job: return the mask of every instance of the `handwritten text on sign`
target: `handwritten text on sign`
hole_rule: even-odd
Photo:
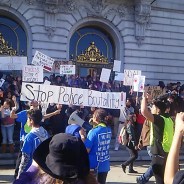
[[[28,101],[35,100],[46,103],[57,103],[69,105],[71,104],[76,105],[81,105],[94,107],[98,107],[116,109],[120,109],[124,106],[126,98],[122,98],[122,94],[123,93],[113,92],[102,92],[86,89],[75,88],[60,86],[53,86],[41,84],[29,83],[22,83],[21,100],[24,101]],[[123,96],[125,96],[124,92]]]
[[[52,70],[53,62],[54,64],[54,59],[38,51],[37,50],[32,61],[32,64],[38,66],[42,66],[45,70],[50,71]]]
[[[134,79],[134,75],[141,75],[141,71],[139,70],[124,70],[124,85],[128,86],[132,86],[133,84]]]
[[[60,65],[60,74],[67,75],[74,75],[75,73],[75,65]]]
[[[23,66],[23,68],[22,77],[23,81],[32,82],[43,82],[43,67],[41,66],[25,65],[27,66]]]

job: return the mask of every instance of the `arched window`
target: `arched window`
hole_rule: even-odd
[[[0,16],[0,40],[1,38],[0,47],[0,55],[11,55],[26,56],[27,54],[27,39],[26,34],[24,30],[18,22],[14,21],[14,20],[4,16]],[[11,49],[13,51],[11,52],[10,52]],[[8,52],[7,50],[8,50],[10,51]]]
[[[76,31],[71,38],[70,43],[70,56],[72,55],[73,58],[75,58],[83,52],[85,51],[85,49],[89,47],[90,43],[94,42],[97,47],[101,52],[103,55],[107,57],[109,62],[111,62],[114,57],[114,52],[115,54],[114,47],[115,49],[114,44],[109,34],[103,30],[99,28],[89,27],[85,27]]]
[[[115,57],[115,48],[114,43],[109,33],[102,29],[98,27],[93,27],[87,26],[89,27],[84,27],[77,30],[72,36],[70,40],[70,59],[72,59],[77,62],[77,60],[81,60],[76,64],[78,67],[78,73],[83,76],[90,74],[95,68],[100,68],[98,70],[100,74],[101,68],[104,68],[104,64],[106,64],[106,66],[110,66],[109,64],[113,65],[112,64]],[[94,50],[88,50],[92,47],[90,47],[91,45]],[[97,58],[94,57],[96,56]]]

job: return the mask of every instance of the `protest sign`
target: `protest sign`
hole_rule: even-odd
[[[5,81],[2,77],[0,80],[0,87],[2,87]]]
[[[75,71],[76,69],[75,65],[60,65],[60,74],[65,75],[75,75]]]
[[[124,85],[127,86],[132,86],[133,84],[134,79],[134,75],[140,75],[141,77],[141,71],[139,70],[124,70]]]
[[[115,76],[114,80],[119,81],[123,81],[124,79],[124,73],[121,73],[115,72]]]
[[[28,82],[43,82],[43,68],[42,66],[24,65],[26,66],[23,66],[22,76],[22,80]]]
[[[113,71],[120,72],[121,70],[121,61],[117,60],[114,60]]]
[[[27,65],[27,57],[20,57],[16,56],[12,56],[10,57],[0,57],[0,70],[22,70],[23,65]]]
[[[50,81],[46,80],[44,82],[45,85],[50,85],[52,83]]]
[[[145,76],[134,75],[133,87],[133,91],[140,92],[144,92],[145,77]]]
[[[52,70],[53,62],[54,64],[54,59],[38,51],[37,50],[32,61],[32,64],[38,66],[42,66],[45,70],[50,72]]]
[[[101,83],[102,82],[108,83],[109,81],[110,76],[111,72],[111,70],[110,69],[102,68],[100,79]]]
[[[52,71],[50,72],[56,73],[60,73],[60,65],[71,65],[74,63],[71,61],[59,61],[57,60],[56,62],[55,60],[52,68]]]
[[[166,90],[161,88],[159,87],[161,86],[145,86],[145,91],[150,94],[151,98],[151,99],[155,99],[161,96],[166,94]]]
[[[108,108],[113,109],[120,109],[125,105],[126,99],[125,94],[126,96],[126,94],[118,92],[101,92],[88,89],[75,88],[60,86],[55,86],[53,85],[51,89],[50,85],[49,85],[30,83],[24,83],[23,81],[22,85],[21,96],[21,101],[30,101],[34,100],[39,101],[42,103],[56,103],[70,105],[70,104],[75,105],[81,106],[81,105],[85,106],[96,107]]]

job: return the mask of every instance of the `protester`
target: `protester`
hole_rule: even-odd
[[[27,112],[28,116],[28,126],[32,127],[31,128],[31,131],[26,136],[21,150],[22,152],[21,162],[19,167],[18,178],[22,172],[25,171],[31,166],[32,162],[32,157],[35,150],[38,146],[38,145],[49,137],[47,132],[44,128],[40,126],[40,123],[42,119],[42,113],[40,110],[36,109],[36,110],[31,109]]]
[[[58,114],[51,117],[47,120],[48,122],[50,132],[51,130],[52,135],[54,135],[60,133],[64,133],[65,131],[65,129],[67,125],[67,119],[65,111],[67,107],[66,105],[56,104],[49,104],[49,105],[46,111],[46,114],[52,113],[56,111],[56,110],[60,110],[60,114],[59,112]]]
[[[30,168],[25,172],[22,173],[19,178],[13,183],[16,184],[56,184],[97,184],[95,177],[89,171],[89,161],[88,154],[84,145],[82,141],[73,136],[68,134],[60,133],[52,137],[41,143],[35,151],[33,157],[34,161]]]
[[[164,180],[165,184],[183,184],[184,182],[184,171],[178,171],[179,169],[179,154],[183,137],[184,133],[184,112],[182,112],[177,114],[175,122],[175,130],[173,138],[173,141],[168,155],[165,169]]]
[[[138,148],[141,149],[144,147],[146,147],[148,154],[150,157],[151,158],[152,156],[151,151],[150,140],[150,136],[151,122],[147,120],[145,120],[141,133],[141,135],[139,139],[139,141]],[[147,169],[145,173],[140,176],[136,178],[137,183],[142,184],[146,184],[153,175],[153,172],[151,164],[148,169]]]
[[[109,152],[111,137],[112,135],[111,130],[108,126],[106,122],[107,112],[103,109],[98,109],[94,112],[93,117],[93,124],[96,126],[91,130],[90,130],[87,136],[87,138],[85,142],[85,145],[89,154],[90,166],[91,171],[95,172],[97,175],[97,179],[99,183],[100,184],[105,184],[106,182],[107,175],[110,169],[110,163],[109,158],[110,160]]]
[[[15,115],[15,111],[14,108],[11,112],[10,117],[16,120],[16,122],[20,123],[21,124],[20,135],[20,147],[18,155],[16,162],[16,164],[14,178],[16,178],[18,174],[19,166],[21,161],[22,153],[21,148],[22,150],[22,145],[23,145],[26,134],[30,132],[31,130],[32,129],[27,126],[26,127],[27,117],[27,110],[25,110],[21,111],[16,114]],[[33,100],[34,101],[31,101],[30,105],[30,109],[36,110],[39,109],[39,103],[37,101]],[[50,117],[58,114],[59,112],[60,114],[60,110],[56,110],[55,112],[48,114],[44,115],[43,118],[44,119],[50,118]]]
[[[75,119],[75,117],[72,118],[73,121],[69,121],[68,123],[70,124],[66,127],[65,133],[70,134],[74,136],[75,136],[80,139],[84,142],[86,137],[86,133],[85,129],[80,126],[77,121],[79,119]]]
[[[135,129],[136,123],[136,114],[131,114],[126,121],[127,121],[126,124],[128,136],[128,142],[126,146],[127,149],[129,153],[130,157],[126,161],[121,164],[121,166],[123,170],[124,174],[126,171],[126,166],[129,166],[129,173],[136,173],[138,172],[133,169],[133,165],[134,161],[138,158],[138,138],[136,128]]]
[[[151,141],[152,165],[153,173],[155,177],[156,181],[157,184],[164,184],[164,173],[166,160],[172,141],[173,137],[173,133],[174,127],[172,119],[165,115],[166,106],[164,102],[156,100],[153,104],[151,109],[151,113],[148,109],[147,104],[147,100],[149,97],[149,93],[148,95],[145,91],[141,104],[141,112],[145,118],[149,120],[151,123],[151,138],[150,143]]]
[[[18,106],[16,101],[16,97],[14,95],[12,98],[15,106],[13,108],[11,101],[8,99],[5,100],[3,105],[0,110],[1,112],[1,118],[2,122],[1,127],[2,139],[3,137],[2,146],[2,153],[5,153],[7,148],[7,143],[8,143],[10,151],[10,153],[13,153],[14,151],[14,142],[13,140],[14,126],[15,121],[10,116],[11,109],[14,108],[15,112],[18,108]]]

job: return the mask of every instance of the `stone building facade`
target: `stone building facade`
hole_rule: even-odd
[[[5,17],[18,22],[25,32],[27,40],[26,55],[30,64],[36,50],[40,51],[47,55],[57,60],[71,60],[71,54],[70,50],[72,37],[79,29],[87,27],[99,29],[109,37],[113,44],[113,55],[112,59],[121,60],[123,64],[121,69],[127,69],[142,70],[142,75],[146,75],[146,83],[153,84],[158,84],[158,81],[170,82],[179,81],[184,82],[184,3],[180,0],[92,0],[0,0],[0,18]],[[1,25],[0,30],[1,33]]]

